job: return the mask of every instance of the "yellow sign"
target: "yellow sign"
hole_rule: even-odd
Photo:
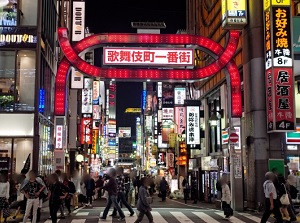
[[[158,151],[158,147],[156,145],[152,145],[151,147],[152,155],[155,155]]]
[[[226,16],[226,0],[222,0],[222,7],[221,5],[222,12],[221,10],[222,16],[222,20],[224,20]]]
[[[169,143],[169,147],[171,148],[175,148],[177,139],[177,134],[175,133],[171,133],[168,135]]]
[[[290,6],[291,4],[291,0],[272,0],[272,6]]]
[[[93,130],[92,143],[92,144],[91,154],[96,154],[97,152],[97,144],[98,140],[97,140],[99,136],[99,130]]]
[[[141,113],[141,108],[127,108],[125,111],[125,113]]]
[[[271,4],[271,0],[264,0],[264,11],[268,10],[270,8]]]
[[[231,11],[240,10],[246,10],[246,0],[227,0],[227,10]]]

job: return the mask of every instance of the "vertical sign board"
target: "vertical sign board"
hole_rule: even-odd
[[[200,111],[199,106],[187,106],[186,109],[186,116],[187,122],[186,120],[187,125],[186,132],[186,144],[189,145],[200,145]]]
[[[116,86],[115,82],[112,82],[111,80],[109,87],[109,119],[114,119],[115,121],[116,117]]]
[[[89,78],[84,78],[84,88],[82,90],[82,113],[85,114],[92,114],[93,111],[92,106],[92,91],[93,79]]]
[[[61,125],[57,125],[56,128],[56,144],[55,148],[61,150],[63,149],[63,126]]]
[[[73,4],[73,11],[72,36],[72,41],[79,41],[85,37],[84,35],[85,33],[84,28],[85,30],[85,2],[80,1],[74,1]]]
[[[247,19],[246,0],[222,0],[222,27],[225,29],[240,29],[244,27],[247,23]]]
[[[177,133],[179,134],[183,134],[181,133],[185,130],[186,122],[186,108],[184,107],[175,107],[175,122],[177,125]]]
[[[84,81],[84,75],[78,71],[74,68],[72,66],[71,71],[71,88],[74,89],[83,89]]]
[[[286,132],[295,130],[295,113],[294,90],[293,61],[292,32],[291,34],[291,15],[290,0],[264,0],[265,35],[265,69],[266,91],[267,115],[267,129],[269,133],[274,132]]]
[[[92,145],[91,154],[97,154],[98,149],[99,151],[98,146],[98,142],[99,136],[98,138],[99,134],[99,129],[95,129],[93,130],[92,139]]]

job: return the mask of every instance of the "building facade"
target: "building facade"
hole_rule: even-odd
[[[198,82],[195,86],[200,95],[199,99],[202,103],[205,118],[202,120],[201,127],[205,132],[204,136],[201,140],[202,144],[200,155],[192,157],[198,160],[195,172],[199,182],[199,192],[200,198],[206,201],[218,200],[218,194],[215,190],[215,183],[223,173],[228,173],[239,175],[243,182],[242,192],[236,195],[245,201],[245,207],[252,208],[258,208],[259,204],[264,202],[262,186],[265,172],[268,171],[270,160],[275,159],[283,160],[284,164],[288,166],[290,171],[299,172],[299,155],[298,134],[290,133],[290,142],[286,133],[267,133],[265,66],[264,19],[263,1],[253,0],[246,1],[247,7],[248,24],[240,32],[240,39],[234,60],[239,70],[242,83],[243,105],[243,115],[240,120],[230,120],[228,115],[229,111],[226,77],[226,70],[216,74],[214,77]],[[197,1],[189,0],[187,4],[187,34],[201,35],[212,39],[224,47],[228,38],[229,31],[222,28],[222,3],[226,1],[216,0],[211,1],[201,0]],[[230,169],[230,149],[228,143],[228,131],[231,121],[234,123],[236,133],[239,135],[239,144],[234,146],[241,152],[242,170],[236,168]],[[294,61],[296,122],[299,126],[300,111],[299,94],[299,66],[298,62],[299,56],[295,49]],[[196,55],[197,66],[203,66],[211,63],[215,59],[199,51]],[[297,2],[291,0],[293,15],[297,15]]]
[[[0,132],[0,142],[1,158],[5,164],[0,168],[11,173],[20,173],[28,156],[31,158],[31,168],[37,170],[44,174],[50,173],[53,169],[52,167],[53,161],[53,99],[54,77],[57,65],[56,33],[58,17],[57,6],[56,1],[20,0],[10,0],[0,2],[0,18],[1,22],[0,31],[0,116],[1,123]]]

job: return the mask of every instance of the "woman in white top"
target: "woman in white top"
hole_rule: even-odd
[[[9,205],[8,201],[9,197],[10,185],[8,181],[6,176],[2,174],[0,176],[0,217],[2,213],[3,214],[4,222],[6,222],[6,218],[9,217],[5,215],[10,211],[8,211]]]
[[[231,218],[229,217],[233,215],[233,212],[230,206],[231,200],[231,192],[229,187],[227,183],[227,179],[228,178],[224,177],[219,181],[221,181],[222,189],[222,207],[224,211],[225,218]]]

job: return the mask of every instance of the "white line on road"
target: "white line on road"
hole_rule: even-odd
[[[192,221],[185,215],[181,212],[170,212],[179,222],[184,223],[182,222],[189,223],[195,223]]]
[[[230,222],[237,223],[247,223],[233,216],[231,216],[229,220]],[[213,212],[216,214],[224,218],[224,213],[222,212]]]
[[[107,217],[106,220],[99,219],[99,223],[104,222],[109,223],[107,222],[112,222],[112,217],[110,216],[108,216],[112,213],[109,213]],[[100,214],[100,217],[102,217],[103,213],[102,211]]]
[[[158,213],[160,212],[153,211],[151,212],[155,223],[169,223]]]
[[[202,220],[206,222],[213,223],[218,223],[220,222],[216,220],[210,216],[202,212],[191,212]]]

